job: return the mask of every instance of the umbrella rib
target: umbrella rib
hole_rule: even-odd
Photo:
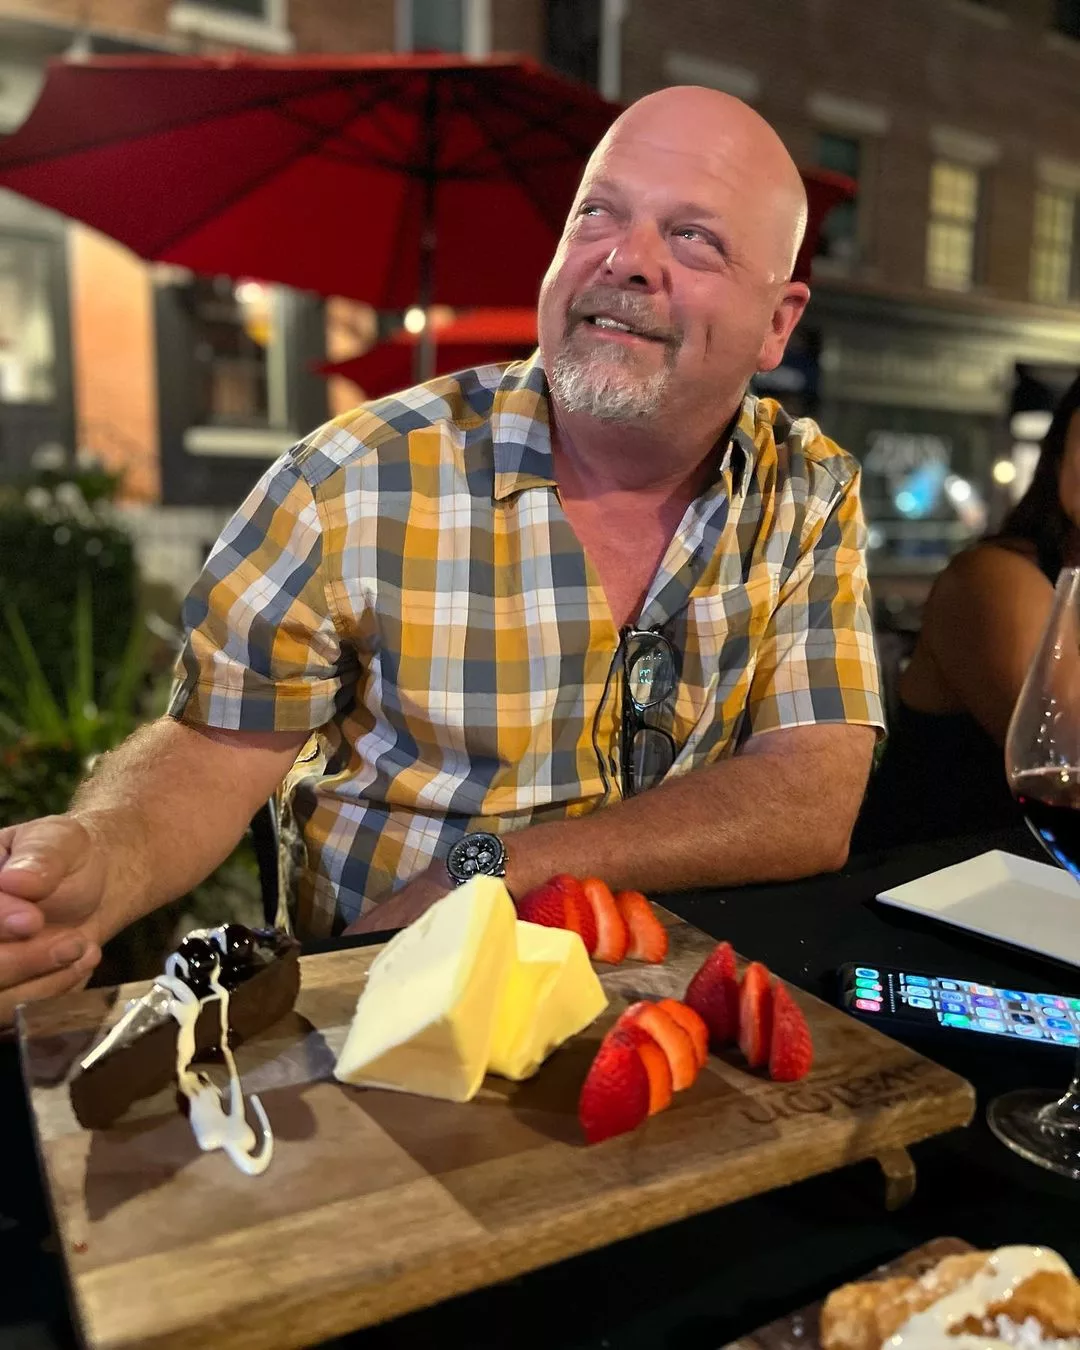
[[[281,102],[281,94],[252,101],[226,111],[200,112],[185,118],[181,116],[165,125],[135,132],[128,130],[60,148],[50,149],[8,160],[2,159],[2,141],[0,141],[0,172],[33,166],[47,161],[106,148],[115,144],[132,143],[168,132],[191,128],[251,112],[274,110]],[[349,89],[344,77],[338,76],[323,84],[289,97],[309,97],[325,93],[337,88]]]
[[[405,231],[400,225],[395,231],[394,250],[387,269],[387,275],[393,276],[402,264],[404,257]],[[415,190],[415,185],[423,180],[423,169],[408,173],[410,181],[406,191],[407,196]],[[429,81],[434,81],[434,97],[438,108],[439,92],[439,84],[434,73],[428,72],[425,78]],[[400,217],[407,217],[410,213],[404,209],[405,202]],[[426,91],[422,107],[426,103],[428,95]],[[387,294],[384,282],[383,297]]]
[[[396,163],[374,148],[369,149],[352,138],[347,127],[338,126],[335,130],[342,138],[345,145],[357,152],[351,155],[344,150],[330,152],[324,148],[317,151],[321,156],[341,162],[361,166],[367,163],[374,163],[381,167],[391,167],[401,171],[407,171],[404,165],[408,152],[408,144],[392,132],[390,128],[380,124],[380,108],[385,105],[387,96],[384,92],[372,93],[370,98],[353,110],[349,120],[351,125],[358,117],[368,114],[371,123],[391,141],[391,153],[397,153],[403,163]],[[281,109],[278,114],[284,120],[305,129],[314,129],[319,125],[291,110]]]
[[[526,124],[526,133],[540,131],[550,133],[553,129],[551,117],[539,115],[522,106],[520,95],[522,91],[513,83],[500,87],[500,99],[502,104],[511,108]],[[591,137],[587,142],[581,137],[575,135],[569,125],[571,114],[565,110],[555,123],[554,132],[565,139],[575,157],[588,157],[595,145]],[[557,163],[559,159],[553,159],[546,162]],[[531,161],[542,164],[543,160]],[[490,99],[490,94],[485,91],[486,96]]]
[[[320,135],[315,137],[314,143],[298,149],[233,192],[231,196],[218,200],[198,218],[187,222],[172,235],[155,245],[155,250],[160,254],[175,247],[181,239],[192,235],[214,217],[245,197],[249,196],[274,177],[282,173],[305,156],[320,153],[320,143],[339,133],[339,127],[323,128]]]
[[[489,144],[497,160],[501,164],[509,179],[517,183],[543,223],[558,233],[561,227],[561,222],[551,220],[535,186],[519,172],[514,161],[508,154],[510,147],[510,138],[501,138],[497,137],[489,137]],[[453,103],[463,112],[477,121],[475,114],[464,107],[456,97],[456,90],[451,95]]]

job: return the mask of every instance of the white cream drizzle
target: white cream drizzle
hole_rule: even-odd
[[[1020,1283],[1035,1273],[1045,1271],[1070,1273],[1070,1268],[1058,1254],[1046,1248],[1019,1245],[1000,1248],[990,1254],[984,1267],[973,1277],[923,1310],[912,1315],[885,1344],[888,1350],[969,1350],[1009,1350],[1019,1344],[1029,1344],[1025,1339],[1006,1340],[981,1334],[949,1335],[949,1329],[970,1317],[985,1318],[989,1307],[1010,1297]],[[1077,1344],[1074,1340],[1064,1341],[1034,1342],[1040,1344],[1070,1346]]]
[[[258,1095],[249,1098],[263,1135],[261,1147],[245,1116],[245,1104],[238,1071],[229,1041],[229,990],[220,984],[221,957],[216,957],[209,979],[210,993],[200,998],[183,977],[189,973],[186,960],[177,952],[167,959],[164,974],[156,979],[149,995],[128,1005],[123,1017],[80,1064],[84,1071],[119,1042],[130,1040],[137,1031],[137,1015],[168,1014],[178,1023],[176,1073],[178,1087],[189,1103],[189,1119],[198,1145],[202,1151],[223,1150],[238,1169],[250,1175],[259,1175],[267,1169],[273,1153],[273,1133]],[[204,1004],[217,999],[220,1011],[220,1046],[229,1076],[229,1107],[225,1110],[220,1092],[207,1075],[190,1067],[196,1051],[195,1028]],[[188,935],[209,940],[224,955],[227,947],[224,927],[211,930],[197,930]]]

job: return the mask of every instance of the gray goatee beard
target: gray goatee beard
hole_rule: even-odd
[[[600,360],[568,351],[564,345],[559,351],[548,375],[552,390],[566,412],[587,414],[601,421],[616,422],[644,421],[653,418],[663,405],[669,374],[666,368],[642,379],[627,368],[620,369],[607,357],[599,353]]]
[[[666,351],[664,367],[643,378],[637,371],[637,352],[614,344],[602,347],[598,344],[588,347],[575,341],[586,320],[580,316],[600,309],[623,322],[651,332],[651,306],[637,295],[597,288],[577,298],[568,315],[569,329],[547,374],[552,393],[567,413],[584,413],[606,423],[628,423],[651,420],[664,406],[674,355],[673,345]]]

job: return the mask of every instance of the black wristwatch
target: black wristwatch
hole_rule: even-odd
[[[502,878],[506,873],[507,851],[500,837],[490,832],[468,832],[451,847],[446,860],[447,870],[451,880],[458,886],[478,874]]]

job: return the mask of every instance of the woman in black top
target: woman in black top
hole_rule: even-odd
[[[1054,584],[1061,566],[1080,564],[1080,376],[1062,398],[1045,437],[1031,485],[997,532],[954,558],[936,580],[926,603],[918,644],[898,684],[899,708],[855,828],[852,849],[862,851],[992,829],[1022,820],[1006,783],[1003,749],[1009,719],[1050,610]]]

